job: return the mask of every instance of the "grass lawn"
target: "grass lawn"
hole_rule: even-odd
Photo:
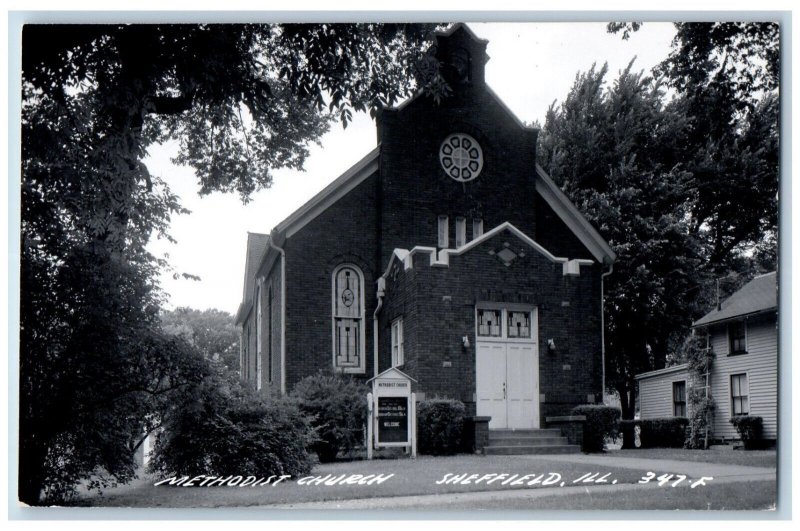
[[[590,489],[567,496],[560,495],[546,496],[529,500],[520,499],[494,500],[481,505],[480,510],[498,510],[503,509],[544,511],[545,510],[649,510],[774,510],[776,501],[776,482],[764,481],[756,482],[733,483],[710,485],[693,489],[687,487],[648,489],[625,492],[602,492]],[[446,508],[451,509],[464,510],[475,509],[467,504],[453,504]]]
[[[610,456],[619,457],[654,459],[664,459],[747,466],[776,468],[776,450],[745,451],[741,450],[697,450],[662,448],[653,448],[651,449],[619,450],[610,450],[605,453]]]
[[[381,485],[299,485],[295,479],[274,486],[256,487],[203,487],[153,486],[153,480],[141,479],[132,484],[109,490],[102,496],[85,496],[76,505],[130,507],[224,507],[263,505],[312,501],[484,491],[508,489],[530,489],[545,488],[540,485],[502,485],[502,479],[491,484],[447,485],[436,485],[447,474],[526,474],[559,473],[566,486],[574,485],[573,481],[588,473],[610,473],[607,482],[636,483],[642,476],[642,471],[563,462],[554,462],[536,458],[513,456],[458,455],[450,457],[434,457],[422,456],[415,460],[406,459],[342,462],[317,466],[310,475],[319,476],[348,474],[395,474]]]

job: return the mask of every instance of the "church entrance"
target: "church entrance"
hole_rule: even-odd
[[[485,306],[479,305],[476,311],[476,375],[477,415],[491,417],[489,429],[539,429],[538,329],[536,308],[511,305]]]

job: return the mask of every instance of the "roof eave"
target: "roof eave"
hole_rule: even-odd
[[[747,312],[717,319],[715,319],[703,322],[704,317],[692,324],[691,328],[698,328],[707,327],[713,325],[721,324],[746,318],[777,312],[778,308],[779,307],[775,306],[769,308],[757,310],[751,312]]]

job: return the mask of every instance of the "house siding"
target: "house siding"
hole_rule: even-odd
[[[688,390],[690,386],[688,371],[686,368],[676,370],[663,374],[643,378],[639,380],[639,406],[640,418],[647,419],[669,417],[674,416],[673,389],[673,382],[687,382],[687,413],[688,411]]]
[[[738,439],[739,435],[730,422],[732,407],[730,379],[731,375],[744,373],[748,375],[750,415],[762,417],[764,430],[763,437],[769,439],[777,439],[777,331],[775,318],[756,318],[747,320],[747,354],[729,355],[729,344],[726,325],[710,326],[711,344],[716,355],[716,359],[712,369],[712,394],[715,398],[716,406],[714,433],[716,438]]]
[[[727,323],[709,326],[710,345],[716,356],[711,370],[709,391],[715,402],[716,407],[713,423],[713,435],[715,439],[738,440],[740,436],[730,421],[732,416],[731,375],[747,374],[748,383],[749,415],[763,418],[763,439],[777,439],[777,338],[776,315],[749,318],[747,322],[747,353],[730,355]],[[678,372],[652,375],[646,373],[638,378],[640,413],[642,419],[672,416],[672,381],[687,380],[687,390],[698,385],[693,383],[686,369]],[[687,412],[691,412],[691,404],[687,404]]]

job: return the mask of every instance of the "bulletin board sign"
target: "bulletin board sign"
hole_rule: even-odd
[[[411,392],[412,378],[395,368],[391,368],[370,380],[372,387],[372,392],[368,394],[367,399],[370,418],[368,424],[368,458],[372,458],[372,452],[373,448],[390,447],[406,447],[414,458],[416,454],[416,399],[415,394]]]
[[[377,442],[379,445],[390,443],[406,445],[410,444],[409,419],[409,397],[378,397],[377,402]]]

